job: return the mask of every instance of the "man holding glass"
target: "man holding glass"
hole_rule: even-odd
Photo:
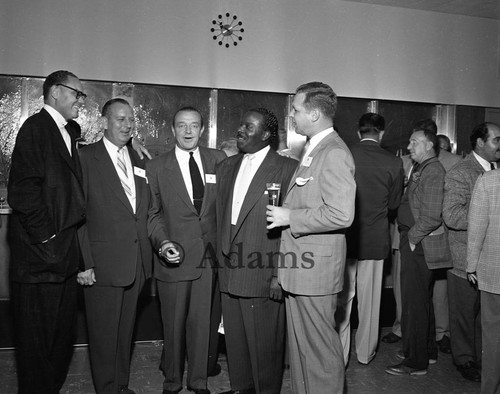
[[[270,189],[280,187],[286,189],[297,165],[297,161],[278,155],[270,146],[278,131],[278,121],[273,113],[261,107],[246,112],[237,133],[237,146],[242,153],[228,158],[218,166],[216,174],[218,180],[217,197],[218,247],[219,275],[228,363],[232,390],[225,393],[280,393],[283,369],[285,319],[281,288],[277,280],[277,265],[279,261],[279,248],[281,231],[277,229],[266,231],[266,207],[270,202]],[[274,200],[279,204],[279,198]]]

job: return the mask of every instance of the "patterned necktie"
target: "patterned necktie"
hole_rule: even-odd
[[[190,156],[189,161],[189,169],[191,178],[193,194],[193,204],[197,210],[198,214],[200,213],[203,201],[204,191],[204,185],[199,168],[193,156],[193,152],[189,152]]]
[[[123,188],[125,192],[129,198],[132,197],[132,192],[131,188],[129,184],[128,174],[125,159],[125,153],[124,149],[126,149],[127,148],[122,148],[118,150],[117,157],[117,165],[119,169],[118,174]]]

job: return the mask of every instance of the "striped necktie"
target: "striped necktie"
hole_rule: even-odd
[[[119,169],[118,174],[123,188],[125,192],[129,198],[132,197],[132,191],[130,186],[129,183],[128,173],[126,165],[125,156],[125,149],[127,148],[122,148],[118,150],[117,155],[117,165]]]

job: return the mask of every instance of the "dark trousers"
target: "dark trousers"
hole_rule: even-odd
[[[160,298],[164,337],[163,370],[165,377],[163,389],[174,391],[182,388],[182,381],[186,357],[188,361],[187,384],[190,388],[203,389],[207,386],[207,372],[209,341],[211,298],[212,286],[212,272],[204,268],[200,277],[193,281],[170,282],[157,281],[159,298]]]
[[[473,362],[479,365],[481,364],[481,329],[480,306],[480,292],[475,288],[471,284],[468,280],[457,276],[448,271],[448,291],[450,326],[450,337],[453,360],[456,365],[462,365],[468,362]]]
[[[100,278],[96,278],[98,283],[84,289],[90,353],[91,366],[95,389],[98,394],[105,393],[117,393],[119,386],[128,386],[130,369],[131,345],[136,316],[137,302],[139,295],[144,283],[144,275],[142,271],[142,264],[137,264],[138,268],[135,280],[132,285],[125,287],[97,286]]]
[[[11,304],[13,308],[14,320],[14,327],[16,335],[16,356],[19,394],[58,394],[65,381],[73,352],[73,345],[75,337],[75,326],[77,306],[77,289],[76,274],[61,283],[11,283]]]
[[[208,369],[207,367],[208,374],[213,373],[216,369],[218,358],[219,333],[218,331],[222,315],[220,291],[219,290],[218,276],[214,273],[213,277],[212,294],[212,299],[210,321],[210,335],[209,342],[208,365]]]
[[[481,291],[481,308],[482,340],[483,349],[482,368],[481,394],[489,394],[500,393],[500,294],[489,293],[485,291]]]
[[[221,295],[230,382],[232,390],[242,390],[254,388],[258,394],[280,394],[283,371],[285,336],[285,310],[284,303],[274,301],[266,297],[252,298],[237,297],[223,292]]]
[[[437,346],[435,340],[435,323],[432,297],[433,283],[433,272],[428,269],[421,244],[416,245],[415,251],[411,251],[408,240],[407,232],[402,232],[400,241],[401,261],[401,280],[402,314],[401,321],[403,341],[403,350],[407,357],[402,363],[409,367],[417,369],[427,369],[429,358],[437,358]]]

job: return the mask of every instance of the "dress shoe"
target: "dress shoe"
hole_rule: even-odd
[[[135,391],[132,390],[128,388],[129,387],[124,385],[119,387],[118,392],[120,394],[136,394]]]
[[[468,362],[462,365],[457,366],[457,369],[465,379],[475,382],[480,382],[481,380],[481,375],[480,371],[476,366],[474,362],[470,361],[468,361]]]
[[[220,373],[222,369],[220,364],[218,362],[213,369],[214,370],[209,371],[207,375],[209,377],[214,377],[220,374]]]
[[[427,369],[417,369],[406,366],[401,363],[399,364],[387,367],[385,371],[386,373],[397,376],[403,376],[407,375],[414,376],[419,376],[426,375],[427,373]]]
[[[392,332],[390,332],[381,338],[381,341],[385,343],[395,343],[401,340],[402,338]]]
[[[225,391],[218,394],[256,394],[255,389],[251,388],[253,389],[237,390],[233,390]]]
[[[164,389],[162,390],[162,394],[178,394],[181,390],[182,392],[182,388],[181,388],[174,390],[170,390]]]
[[[436,342],[439,350],[440,351],[446,354],[451,354],[451,345],[450,340],[448,336],[444,335],[441,340]]]
[[[396,358],[402,361],[403,360],[408,356],[401,350],[396,353]],[[436,364],[437,362],[437,357],[430,357],[428,361],[429,364],[432,365]]]
[[[190,388],[192,387],[187,386],[187,390],[194,392],[196,394],[211,394],[209,390],[206,388],[200,389],[194,388]]]

